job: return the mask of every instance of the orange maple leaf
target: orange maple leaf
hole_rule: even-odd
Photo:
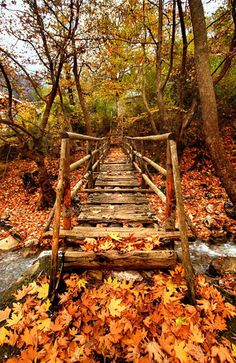
[[[228,362],[231,363],[235,363],[235,361],[231,354],[231,353],[228,349],[228,348],[222,345],[216,345],[211,348],[211,356],[214,357],[219,357],[220,363]]]
[[[190,326],[191,334],[189,339],[191,343],[191,341],[194,343],[203,343],[205,339],[201,331],[198,326],[198,325],[191,323],[190,322]]]
[[[157,342],[153,340],[152,342],[148,342],[145,349],[149,356],[150,360],[158,363],[162,363],[165,355],[162,350],[160,346]]]
[[[0,322],[4,321],[8,319],[11,312],[11,309],[8,307],[6,307],[5,310],[0,310]]]
[[[38,337],[37,328],[36,326],[30,330],[27,328],[25,329],[23,334],[21,336],[22,341],[27,345],[29,345],[36,346],[38,341]]]
[[[182,363],[189,363],[190,360],[189,359],[188,349],[185,341],[176,341],[174,345],[174,348],[176,356],[180,361]]]

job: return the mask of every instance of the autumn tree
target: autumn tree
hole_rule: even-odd
[[[201,0],[191,0],[189,3],[194,36],[194,47],[195,63],[198,87],[200,99],[203,122],[203,128],[205,136],[205,140],[211,155],[217,173],[220,178],[227,193],[233,204],[236,205],[236,173],[233,166],[227,158],[220,136],[218,122],[217,106],[213,81],[210,70],[208,47],[205,18],[203,6]]]
[[[8,126],[15,131],[18,138],[22,144],[22,152],[30,158],[34,160],[38,167],[39,173],[39,180],[42,193],[42,206],[51,206],[54,201],[54,192],[50,184],[45,163],[45,155],[47,151],[45,148],[45,140],[49,131],[49,119],[53,104],[59,88],[60,79],[63,67],[68,57],[67,50],[74,36],[76,29],[75,24],[78,23],[81,1],[77,0],[64,2],[58,1],[57,2],[34,0],[25,0],[23,10],[16,10],[15,16],[12,20],[8,18],[8,32],[19,41],[23,42],[26,48],[30,49],[29,54],[40,68],[40,77],[37,79],[28,69],[24,57],[12,49],[0,48],[1,54],[14,64],[27,78],[39,99],[45,104],[37,122],[37,132],[33,133],[23,126],[18,124],[12,113],[12,97],[11,76],[5,72],[2,65],[1,70],[4,74],[5,81],[8,91],[8,97],[9,101],[8,108],[8,117],[0,121]],[[48,83],[49,87],[49,91],[46,95],[42,96],[40,92],[40,85],[42,81]]]

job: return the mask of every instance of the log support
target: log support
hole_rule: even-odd
[[[145,251],[140,251],[122,252],[118,251],[94,252],[81,252],[77,250],[67,249],[65,252],[64,258],[65,268],[94,269],[104,269],[121,270],[132,269],[136,270],[139,269],[143,270],[146,269],[169,268],[173,268],[176,264],[177,256],[175,251],[171,250]]]
[[[175,140],[170,140],[170,145],[171,159],[173,168],[173,172],[175,192],[177,205],[177,210],[179,222],[180,236],[181,238],[182,256],[185,273],[188,288],[191,302],[194,305],[196,301],[194,285],[194,273],[190,257],[189,249],[188,236],[188,232],[185,214],[183,197],[182,195],[180,174],[178,162],[177,148]]]

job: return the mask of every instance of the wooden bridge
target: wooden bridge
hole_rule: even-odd
[[[88,269],[110,269],[114,270],[167,268],[172,267],[176,264],[177,256],[173,248],[173,241],[180,239],[182,248],[182,257],[191,299],[194,300],[193,271],[189,255],[188,238],[188,229],[185,217],[176,144],[171,133],[142,137],[123,137],[118,144],[115,139],[103,138],[98,138],[69,132],[62,135],[61,153],[56,202],[51,216],[54,215],[53,230],[45,233],[45,237],[52,237],[52,253],[50,287],[50,295],[54,293],[59,281],[58,274],[58,262],[59,240],[64,239],[63,259],[62,263],[63,269],[83,268]],[[102,238],[113,234],[121,239],[131,236],[138,239],[150,237],[155,237],[159,239],[160,243],[157,248],[150,251],[139,250],[126,252],[116,251],[88,252],[80,250],[85,238]],[[157,143],[164,140],[166,147],[166,167],[164,168],[145,155],[144,150],[145,142]],[[160,227],[156,216],[151,210],[146,195],[149,193],[156,193],[166,206],[165,215],[166,219],[164,228]],[[87,203],[82,204],[78,218],[77,225],[72,228],[71,217],[71,201],[77,193],[88,193]],[[86,139],[88,152],[86,156],[70,165],[70,143]],[[149,165],[166,178],[166,193],[164,194],[152,180],[149,170]],[[71,191],[70,182],[70,172],[78,168],[85,163],[86,167],[84,174]],[[175,229],[176,214],[178,219],[179,230]]]

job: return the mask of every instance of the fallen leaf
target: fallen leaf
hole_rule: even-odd
[[[122,237],[118,236],[120,235],[116,233],[110,233],[109,236],[110,237],[114,240],[118,241],[119,243],[122,239]]]
[[[37,295],[39,299],[44,299],[48,297],[49,289],[49,284],[47,283],[45,283],[40,286],[38,286],[37,290],[38,294]]]
[[[11,309],[8,307],[6,307],[5,310],[0,310],[0,322],[4,321],[8,319],[11,312]]]
[[[122,312],[126,309],[126,306],[123,306],[119,304],[123,301],[120,299],[112,298],[110,304],[109,303],[108,308],[110,312],[110,313],[113,317],[118,316],[116,317],[120,317]]]
[[[186,345],[185,341],[176,341],[174,345],[174,348],[176,356],[180,361],[182,363],[189,363],[189,360],[188,349]]]
[[[17,314],[13,313],[12,314],[10,319],[7,319],[7,322],[6,326],[10,327],[14,325],[17,325],[18,323],[23,317],[22,313]]]
[[[0,345],[2,345],[5,341],[6,337],[9,336],[9,332],[5,327],[1,327],[0,330]]]

